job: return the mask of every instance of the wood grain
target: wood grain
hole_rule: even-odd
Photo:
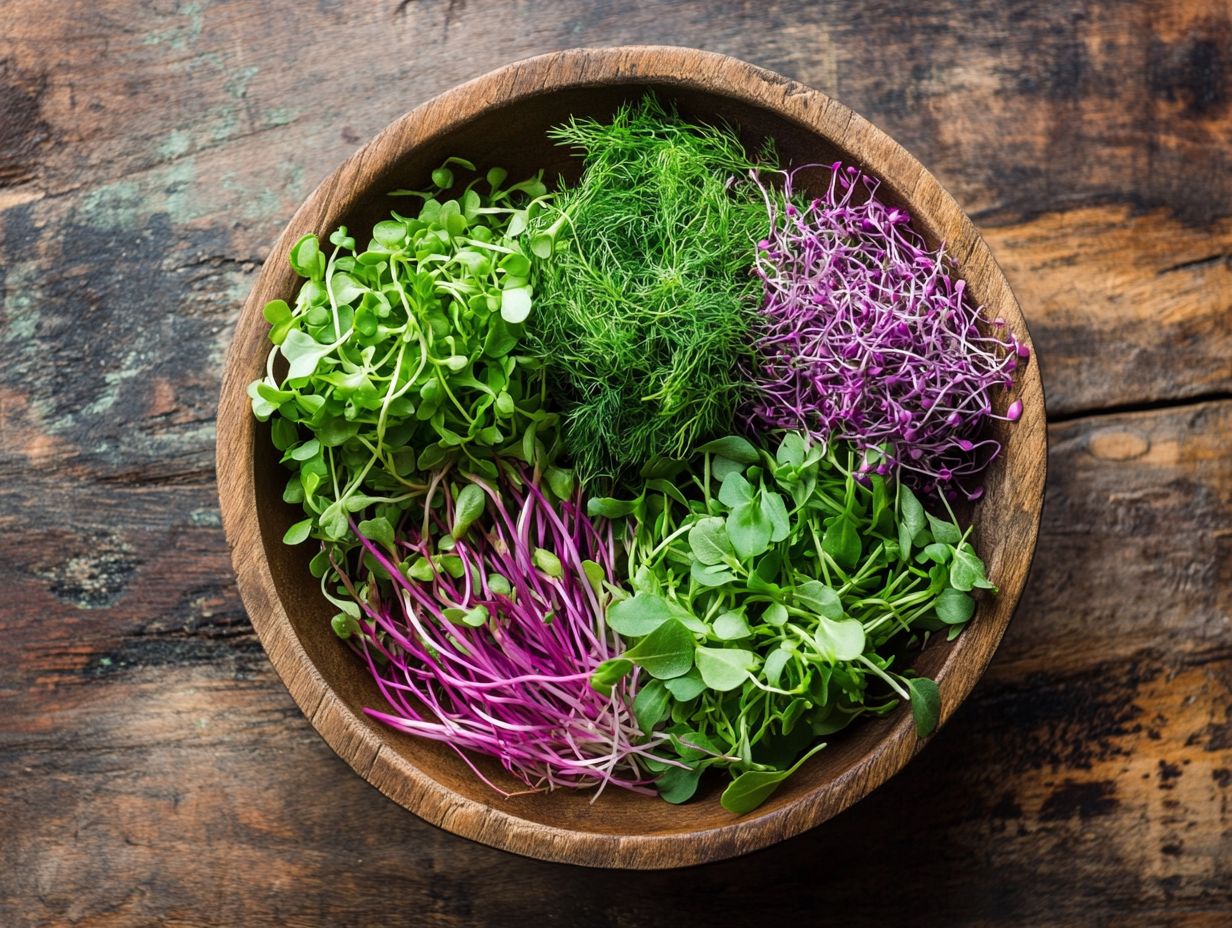
[[[851,924],[992,925],[1224,925],[1232,905],[1227,656],[1232,648],[1228,538],[1232,318],[1225,259],[1232,204],[1229,14],[1225,0],[1111,3],[836,3],[532,0],[416,0],[373,4],[4,0],[0,7],[0,396],[0,649],[0,924],[397,924],[748,924],[841,912]],[[277,232],[312,185],[402,110],[516,57],[572,46],[651,40],[731,53],[831,93],[906,144],[975,218],[1025,307],[1048,387],[1053,450],[1039,556],[1022,604],[989,674],[928,750],[891,783],[823,828],[747,859],[639,881],[514,858],[444,835],[383,800],[322,745],[275,679],[230,584],[213,483],[213,410],[222,356],[240,305]],[[1051,798],[1069,779],[1113,782],[1087,804]],[[1168,453],[1132,456],[1145,440]]]

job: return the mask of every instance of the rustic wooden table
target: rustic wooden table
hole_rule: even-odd
[[[844,922],[848,924],[1227,925],[1232,917],[1232,14],[1226,0],[1181,3],[867,3],[418,0],[348,3],[0,0],[0,648],[0,924],[157,925],[477,924],[659,926]],[[321,743],[269,668],[233,588],[213,482],[213,414],[223,349],[256,267],[297,202],[354,147],[415,102],[504,62],[554,48],[653,41],[735,54],[830,92],[884,128],[931,168],[982,228],[1029,315],[1049,396],[1051,459],[1045,522],[1028,592],[985,681],[918,760],[869,799],[812,833],[744,859],[681,872],[630,874],[575,869],[512,857],[439,832],[379,796]]]

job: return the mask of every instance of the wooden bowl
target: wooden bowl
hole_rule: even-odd
[[[282,545],[281,536],[298,514],[280,499],[285,479],[265,427],[254,420],[244,388],[262,372],[269,343],[261,309],[272,298],[292,299],[298,283],[285,258],[290,245],[307,231],[324,237],[342,223],[360,238],[395,204],[386,191],[426,185],[429,172],[449,155],[462,155],[483,167],[499,163],[515,175],[541,169],[577,176],[577,163],[545,138],[545,130],[575,113],[602,117],[651,87],[695,120],[727,120],[752,144],[772,136],[785,163],[849,161],[882,179],[885,198],[906,208],[931,245],[944,239],[974,297],[1030,345],[1029,333],[1017,302],[988,248],[957,204],[910,154],[868,122],[820,92],[730,57],[682,48],[575,49],[515,63],[443,94],[398,119],[348,160],[309,196],[274,244],[240,317],[226,362],[218,416],[217,473],[225,528],[243,601],[273,665],[312,725],[339,755],[382,793],[435,825],[495,847],[547,860],[602,867],[657,868],[684,866],[738,855],[800,833],[845,809],[897,772],[922,747],[905,706],[884,719],[861,721],[841,735],[756,811],[739,818],[720,808],[717,780],[684,806],[610,789],[592,804],[590,793],[566,791],[503,799],[478,780],[449,748],[395,732],[363,716],[362,707],[382,704],[368,673],[331,631],[328,609],[307,569],[306,548]],[[1046,448],[1043,392],[1037,366],[1021,368],[1016,392],[1026,408],[1019,423],[996,431],[1006,450],[988,475],[986,496],[974,512],[976,541],[999,592],[956,641],[929,643],[915,667],[940,683],[943,721],[952,714],[981,676],[1006,628],[1030,567],[1042,506]],[[485,774],[512,784],[494,763],[485,763]]]

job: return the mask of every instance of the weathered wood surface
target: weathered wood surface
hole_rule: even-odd
[[[1232,907],[1232,263],[1232,13],[1225,4],[895,4],[476,2],[429,0],[379,4],[0,3],[0,582],[8,594],[0,611],[0,924],[341,924],[346,923],[680,925],[844,918],[855,923],[1224,925]],[[1026,596],[986,680],[922,756],[873,796],[819,830],[749,858],[675,874],[598,873],[517,859],[437,832],[380,797],[321,744],[271,672],[233,592],[212,479],[213,412],[223,349],[258,262],[300,198],[357,145],[410,105],[499,63],[555,47],[663,41],[725,51],[820,87],[875,121],[920,157],[981,225],[1033,325],[1053,419],[1049,490],[1040,547]]]

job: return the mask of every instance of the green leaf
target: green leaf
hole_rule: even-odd
[[[728,474],[723,478],[718,497],[721,502],[729,508],[733,509],[745,503],[751,502],[754,496],[754,492],[752,487],[740,472],[733,472]]]
[[[961,541],[962,535],[961,531],[955,523],[935,517],[930,513],[926,513],[931,533],[935,541],[945,544],[956,545]]]
[[[806,448],[803,438],[798,432],[788,432],[784,436],[776,453],[776,460],[781,465],[799,467],[804,463]]]
[[[393,527],[387,518],[380,517],[373,519],[361,521],[357,527],[360,533],[366,538],[383,546],[390,551],[395,550],[395,540]]]
[[[283,299],[278,299],[267,302],[263,308],[263,316],[268,323],[275,325],[288,321],[292,318],[292,312],[288,304]]]
[[[936,612],[939,619],[943,622],[950,625],[957,625],[967,622],[972,617],[975,607],[975,601],[968,593],[960,591],[951,587],[943,591],[939,596],[936,603]]]
[[[290,545],[297,545],[303,542],[309,537],[313,526],[313,518],[308,518],[295,523],[285,532],[283,539],[284,543]]]
[[[757,658],[754,652],[742,649],[698,647],[696,651],[695,660],[697,668],[703,680],[710,689],[719,692],[725,692],[736,689],[748,678],[750,670],[756,666]]]
[[[770,539],[771,543],[777,543],[785,540],[789,537],[791,529],[790,521],[784,500],[779,493],[765,489],[763,485],[760,504],[762,513],[770,522],[772,529]]]
[[[898,500],[900,515],[900,526],[905,528],[906,536],[905,543],[900,534],[900,542],[904,549],[909,549],[913,541],[926,526],[925,510],[915,495],[906,485],[898,484]]]
[[[289,253],[289,262],[294,271],[304,278],[316,278],[319,274],[318,259],[320,255],[319,241],[314,234],[306,234],[293,245]]]
[[[984,566],[982,561],[969,543],[963,542],[954,552],[953,560],[950,565],[950,582],[954,589],[965,592],[969,591],[975,588],[996,589],[986,578]]]
[[[563,566],[560,560],[554,553],[543,548],[536,548],[532,554],[532,563],[547,576],[557,579],[563,575]]]
[[[603,588],[603,584],[606,579],[606,573],[603,567],[593,560],[586,559],[581,562],[584,573],[591,587],[597,594],[602,592]]]
[[[590,498],[587,503],[587,514],[592,518],[602,517],[610,519],[622,518],[631,514],[634,509],[635,501],[623,500],[612,498]]]
[[[842,569],[853,570],[859,561],[861,553],[861,541],[856,527],[852,519],[846,513],[827,519],[825,532],[822,541],[822,548]]]
[[[616,658],[605,661],[598,665],[592,673],[590,680],[590,687],[605,696],[610,696],[614,686],[632,670],[633,664],[631,660],[624,658]]]
[[[722,586],[735,580],[735,575],[723,564],[705,565],[698,561],[694,561],[690,567],[690,575],[701,586],[710,588]]]
[[[762,674],[769,685],[779,687],[782,673],[794,656],[791,652],[780,648],[775,648],[765,660],[762,670]]]
[[[757,808],[769,798],[787,778],[797,772],[802,765],[826,745],[822,743],[815,746],[798,760],[793,766],[786,770],[768,771],[756,770],[746,771],[739,776],[725,789],[720,799],[721,805],[728,811],[738,815],[745,814]]]
[[[789,614],[785,606],[781,603],[777,602],[773,602],[764,611],[762,617],[762,621],[767,624],[774,627],[781,627],[785,625],[789,618]]]
[[[692,767],[681,767],[671,766],[656,779],[655,784],[659,791],[659,795],[662,800],[672,804],[680,804],[689,800],[695,793],[704,768],[700,764]]]
[[[471,627],[483,627],[491,617],[486,606],[482,604],[477,604],[462,615],[462,622]]]
[[[405,572],[408,578],[417,580],[421,582],[430,582],[435,578],[436,572],[430,560],[423,556],[419,556],[406,568]]]
[[[674,618],[664,623],[641,639],[631,648],[625,652],[624,657],[640,666],[653,677],[660,679],[670,679],[687,673],[694,663],[695,644],[693,634]]]
[[[752,633],[742,609],[725,611],[714,620],[713,629],[715,636],[722,640],[740,640],[750,637]]]
[[[497,572],[493,572],[487,576],[486,580],[487,588],[492,594],[501,596],[510,597],[513,593],[513,588],[511,583],[504,575]]]
[[[727,436],[704,444],[695,449],[696,453],[709,453],[730,459],[746,466],[757,463],[760,458],[756,448],[747,440],[738,436]]]
[[[473,523],[482,516],[486,508],[487,496],[483,489],[477,484],[469,483],[460,490],[456,496],[454,518],[450,531],[450,535],[457,540],[463,538]]]
[[[810,580],[799,585],[796,590],[796,602],[799,607],[811,610],[829,619],[838,620],[844,618],[845,613],[838,594],[831,588],[816,580]]]
[[[673,611],[666,599],[654,593],[640,592],[633,596],[612,604],[607,611],[607,624],[616,633],[629,638],[641,637],[650,633],[673,617]]]
[[[318,343],[311,336],[299,329],[290,331],[280,347],[280,351],[289,363],[287,380],[298,380],[310,377],[315,373],[321,359],[331,352],[331,346]]]
[[[940,714],[940,694],[938,685],[932,680],[927,678],[913,678],[904,680],[908,688],[912,713],[918,736],[922,738],[930,734],[937,726]]]
[[[670,709],[670,695],[663,681],[653,679],[640,687],[632,705],[635,720],[643,733],[649,735],[657,725],[668,717]]]
[[[863,627],[859,621],[853,619],[836,621],[824,618],[819,618],[818,624],[814,632],[813,639],[821,655],[831,662],[852,661],[863,653],[866,643],[866,639]]]
[[[698,671],[694,668],[686,674],[665,681],[665,686],[673,698],[681,702],[687,702],[695,698],[705,690],[706,686]]]
[[[711,516],[698,520],[688,534],[690,549],[697,561],[703,565],[718,565],[726,558],[734,554],[734,549],[723,519]]]
[[[350,304],[367,292],[368,288],[360,284],[354,277],[344,272],[335,272],[330,279],[330,288],[333,292],[336,303],[340,306]]]
[[[765,552],[769,547],[774,527],[757,503],[747,502],[734,508],[726,519],[726,532],[738,558],[743,561],[747,561]]]
[[[532,307],[531,289],[524,286],[503,290],[501,294],[501,317],[506,323],[517,324],[525,322],[529,315]]]
[[[553,494],[560,500],[568,500],[572,498],[576,484],[574,474],[572,470],[551,466],[544,473],[544,477]]]

